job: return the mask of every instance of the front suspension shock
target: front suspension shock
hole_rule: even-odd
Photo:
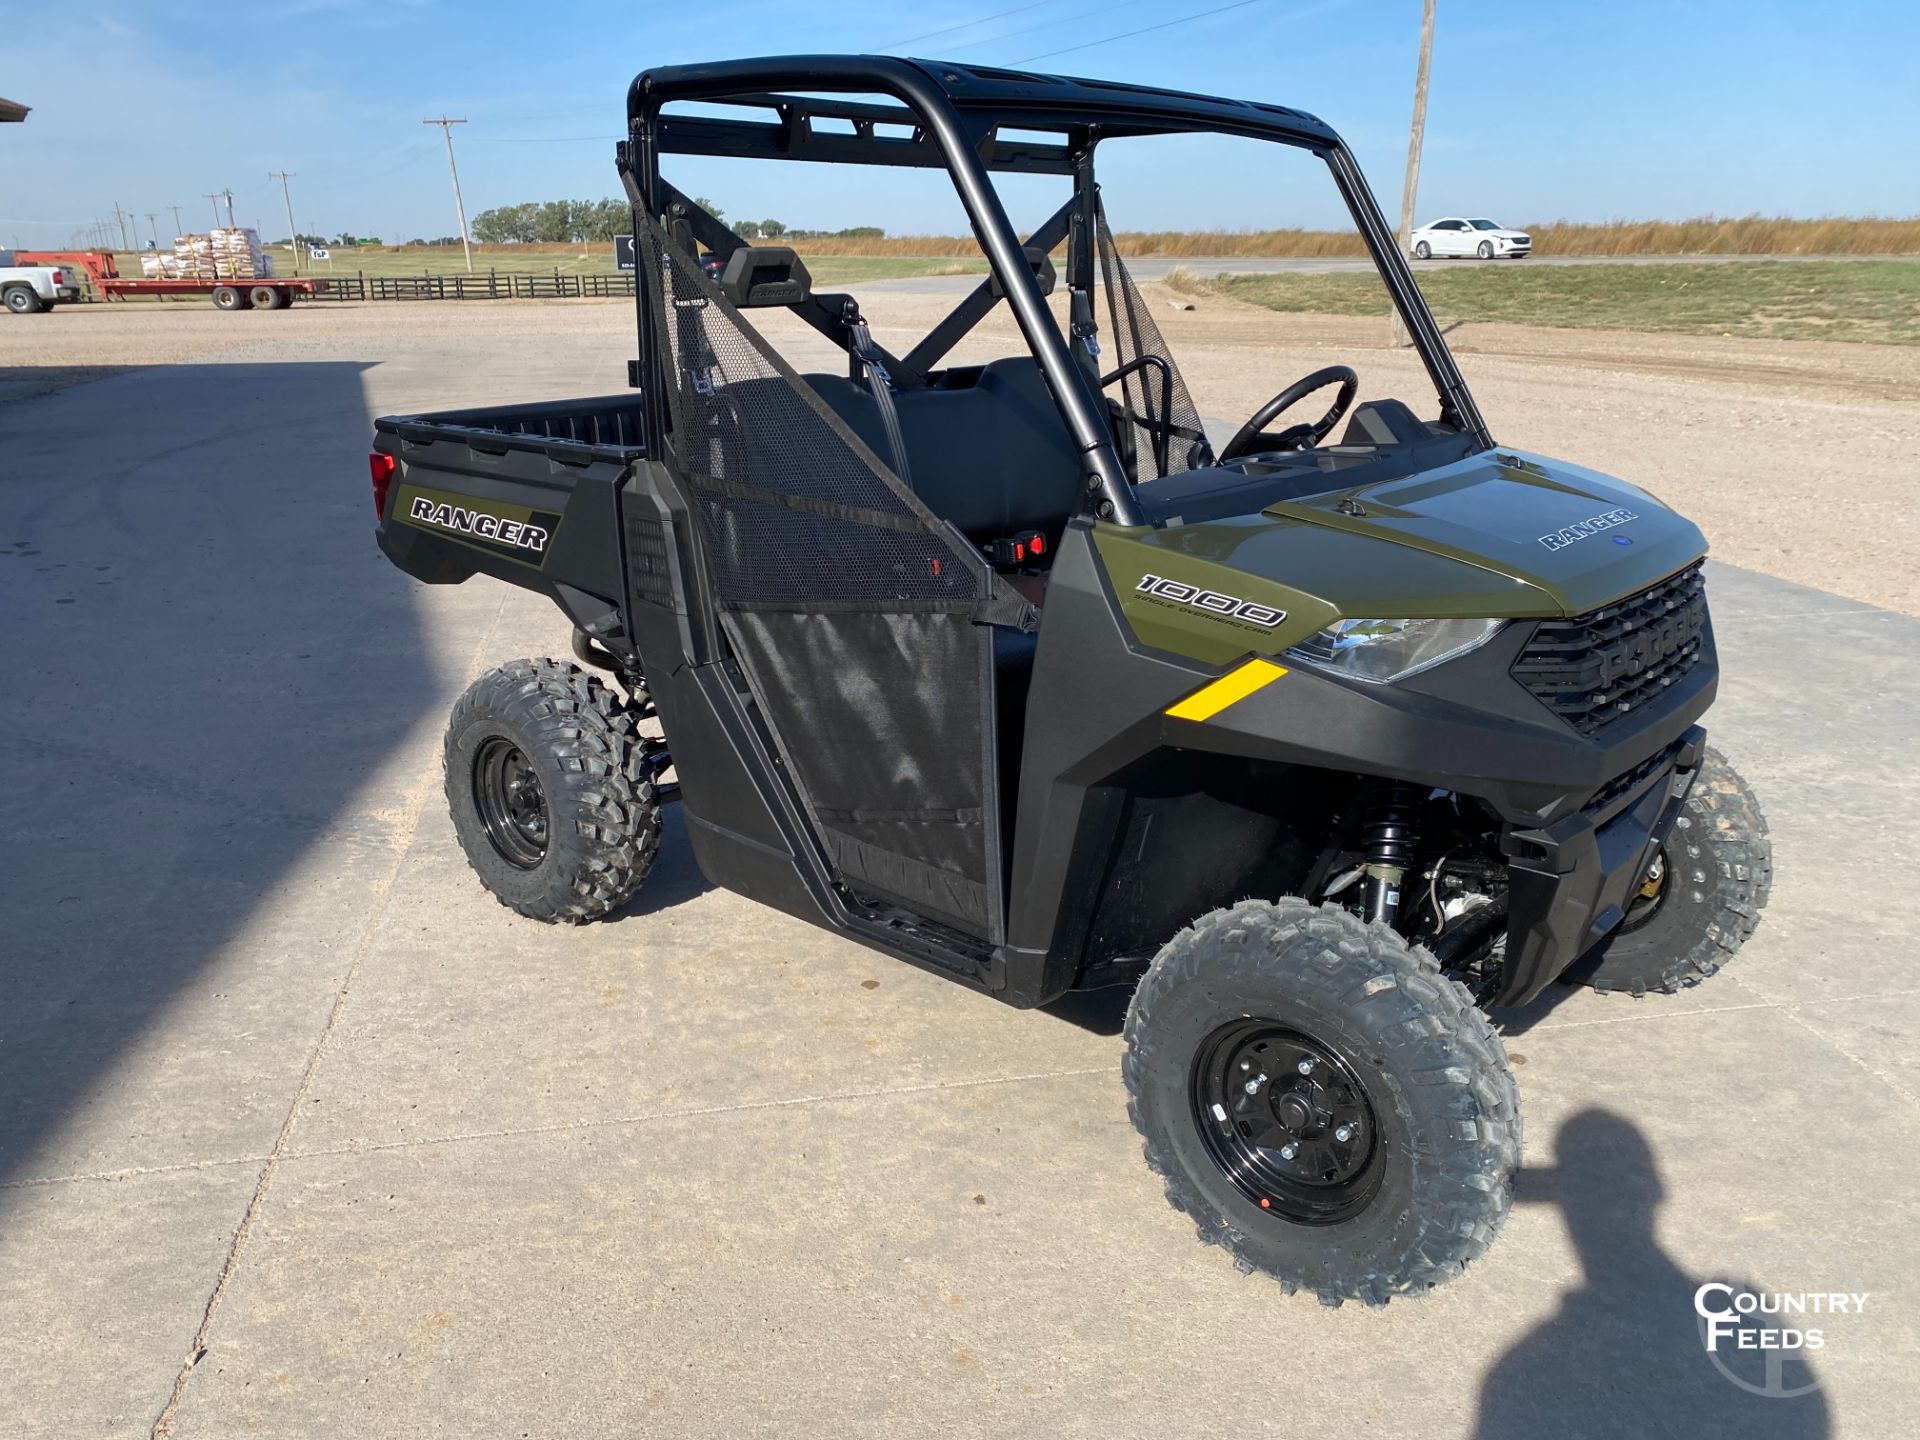
[[[1399,921],[1402,884],[1420,839],[1415,810],[1421,797],[1419,788],[1403,782],[1377,780],[1370,783],[1363,801],[1364,919],[1394,927]]]

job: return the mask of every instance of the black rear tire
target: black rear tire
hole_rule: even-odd
[[[22,285],[8,288],[4,294],[4,303],[10,312],[21,315],[39,313],[47,307],[39,295],[29,287]]]
[[[580,923],[602,918],[628,900],[645,880],[657,856],[661,829],[653,762],[634,711],[602,679],[568,662],[536,659],[513,661],[484,675],[455,704],[445,742],[445,790],[458,840],[484,886],[503,904],[521,914],[547,922]],[[505,791],[511,782],[515,812],[509,815]]]
[[[244,292],[236,287],[228,285],[219,285],[214,288],[211,296],[213,305],[219,310],[231,312],[249,308],[249,302]]]
[[[248,297],[253,308],[270,311],[282,308],[285,302],[283,292],[276,286],[255,286],[250,289]]]
[[[1271,1274],[1289,1292],[1304,1287],[1332,1306],[1352,1297],[1374,1306],[1445,1283],[1486,1250],[1508,1213],[1522,1140],[1517,1091],[1499,1038],[1464,988],[1442,976],[1431,957],[1386,929],[1297,898],[1272,903],[1248,901],[1205,916],[1165,945],[1140,983],[1127,1017],[1124,1071],[1130,1114],[1172,1205],[1194,1219],[1202,1240],[1228,1248],[1240,1269]],[[1302,1040],[1329,1058],[1347,1086],[1360,1090],[1372,1151],[1347,1157],[1353,1179],[1309,1175],[1285,1193],[1292,1154],[1260,1143],[1249,1118],[1273,1139],[1333,1122],[1286,1118],[1317,1071],[1294,1071]],[[1265,1024],[1284,1036],[1277,1076],[1249,1075],[1248,1109],[1228,1113],[1207,1088],[1222,1037],[1235,1044],[1246,1027]],[[1235,1146],[1248,1162],[1231,1173],[1219,1155]],[[1263,1043],[1255,1029],[1246,1056]]]
[[[1431,250],[1428,242],[1422,241],[1414,246],[1414,257],[1423,261],[1431,258]]]
[[[1770,895],[1771,847],[1765,820],[1752,790],[1718,750],[1710,749],[1659,859],[1662,874],[1653,896],[1640,895],[1619,928],[1562,976],[1565,983],[1589,985],[1598,992],[1625,991],[1639,998],[1650,991],[1671,994],[1715,974],[1751,936]]]

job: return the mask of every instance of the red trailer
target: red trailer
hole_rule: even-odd
[[[253,308],[266,310],[283,309],[291,305],[296,295],[311,296],[331,289],[329,280],[306,277],[269,277],[246,279],[222,279],[183,276],[175,278],[113,278],[97,280],[96,284],[108,300],[123,299],[134,296],[210,295],[216,309],[235,311]]]

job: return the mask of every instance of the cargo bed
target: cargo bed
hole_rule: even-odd
[[[381,549],[403,570],[426,583],[460,583],[478,572],[548,594],[588,633],[604,633],[624,601],[619,492],[645,454],[641,396],[630,394],[378,418],[372,464]]]

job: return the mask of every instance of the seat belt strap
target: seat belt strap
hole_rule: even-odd
[[[845,305],[842,318],[848,334],[850,352],[861,365],[885,430],[895,473],[902,482],[911,485],[907,452],[884,356],[872,339],[870,329],[850,296]]]

